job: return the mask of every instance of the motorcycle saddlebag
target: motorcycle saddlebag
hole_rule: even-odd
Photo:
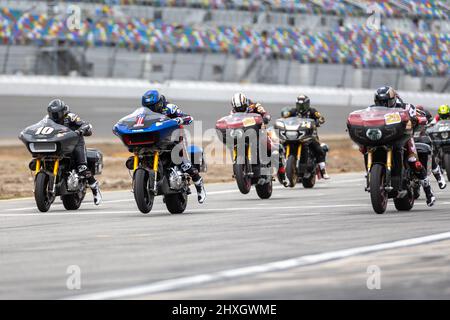
[[[89,170],[95,175],[98,175],[102,173],[103,165],[103,155],[99,150],[93,149],[87,149],[87,158]]]

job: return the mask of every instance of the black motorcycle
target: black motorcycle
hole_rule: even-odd
[[[47,212],[57,196],[59,195],[66,210],[77,210],[80,206],[85,196],[88,185],[87,179],[77,174],[76,165],[72,157],[72,153],[79,140],[79,136],[72,130],[62,125],[60,125],[48,118],[45,118],[38,123],[28,127],[20,133],[19,138],[26,146],[33,158],[29,165],[30,170],[34,171],[35,176],[34,187],[34,196],[38,209],[42,212]],[[103,156],[101,152],[95,149],[87,149],[88,168],[95,175],[101,174],[103,166]]]
[[[321,172],[317,160],[313,151],[310,147],[311,142],[317,138],[317,127],[314,120],[310,119],[296,117],[282,118],[276,120],[275,129],[279,130],[279,135],[280,141],[284,147],[286,159],[286,175],[292,188],[296,186],[297,182],[301,182],[305,188],[313,188],[316,182],[316,177],[321,178]],[[325,143],[321,145],[326,154],[328,151],[328,147]]]
[[[180,140],[181,136],[176,131],[179,127],[178,122],[160,114],[152,112],[146,108],[139,108],[133,113],[123,118],[113,127],[113,131],[122,141],[129,151],[135,154],[126,161],[126,167],[133,172],[133,192],[137,206],[142,213],[149,213],[152,209],[155,196],[162,195],[168,211],[173,214],[183,213],[186,208],[190,189],[191,179],[189,175],[181,170],[182,163],[175,163],[174,154],[181,160],[181,156],[189,151],[189,156],[199,171],[205,171],[207,166],[204,162],[203,151],[200,147],[192,146],[184,149],[184,142]]]
[[[436,151],[438,160],[440,165],[443,170],[446,170],[448,179],[450,182],[450,120],[441,120],[434,126],[429,128],[427,131],[431,138]]]

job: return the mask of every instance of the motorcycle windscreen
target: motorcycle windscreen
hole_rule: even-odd
[[[158,113],[153,112],[147,108],[141,107],[132,113],[122,118],[114,125],[113,130],[114,134],[118,135],[126,145],[149,145],[170,137],[174,131],[180,128],[176,121]]]
[[[224,130],[227,129],[245,128],[255,126],[260,126],[263,122],[262,116],[260,114],[252,113],[233,113],[233,114],[220,118],[216,123],[216,129]]]
[[[57,123],[47,117],[46,117],[40,121],[26,128],[20,133],[19,138],[27,147],[32,154],[50,155],[51,154],[61,154],[66,155],[72,153],[79,140],[79,136],[73,131],[67,127]]]
[[[404,109],[374,106],[366,109],[356,111],[351,113],[348,118],[347,125],[349,134],[352,140],[359,144],[367,146],[375,146],[394,143],[398,141],[401,144],[403,140],[408,139],[412,134],[412,128],[408,111]]]

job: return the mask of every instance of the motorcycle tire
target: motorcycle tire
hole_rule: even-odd
[[[169,194],[165,195],[164,198],[166,206],[168,210],[171,214],[180,214],[184,212],[187,206],[187,203],[188,197],[186,193],[182,192],[183,193]]]
[[[373,209],[377,214],[384,214],[387,208],[388,198],[388,194],[384,188],[385,186],[386,171],[384,166],[380,164],[374,164],[371,169],[370,174],[370,191],[371,201]]]
[[[255,186],[257,194],[261,199],[268,199],[271,197],[273,189],[273,185],[272,180],[271,178],[270,181],[264,184],[260,185],[258,184]]]
[[[61,196],[61,198],[63,205],[66,210],[78,210],[81,205],[86,193],[86,189],[84,188],[82,189],[84,190],[77,193]]]
[[[289,182],[291,188],[295,187],[296,184],[298,180],[297,167],[297,160],[295,156],[294,155],[290,155],[287,160],[286,165],[286,176]]]
[[[242,194],[247,194],[250,192],[252,183],[251,178],[245,175],[245,164],[233,164],[233,169],[237,185],[239,189]]]
[[[50,197],[48,192],[49,176],[49,175],[44,172],[39,172],[36,177],[35,180],[35,186],[34,195],[36,204],[40,212],[46,212],[49,210],[52,203],[53,202]]]
[[[302,183],[303,187],[308,189],[309,188],[313,188],[315,186],[316,180],[316,174],[314,173],[313,172],[309,178],[304,178],[302,179]]]
[[[447,178],[449,182],[450,180],[450,154],[445,154],[444,157],[444,166],[447,174]]]
[[[413,208],[415,200],[415,195],[413,191],[409,190],[408,193],[408,195],[404,198],[395,198],[394,201],[395,208],[399,211],[409,211]]]
[[[147,171],[140,168],[136,170],[133,179],[133,187],[135,200],[138,207],[141,212],[145,214],[149,213],[152,209],[154,201],[155,196],[151,190],[154,182],[154,171]]]

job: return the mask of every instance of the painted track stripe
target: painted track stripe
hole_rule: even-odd
[[[29,213],[0,213],[0,217],[12,217],[53,216],[70,216],[93,215],[118,214],[139,213],[138,209],[131,211],[120,210],[116,211],[104,211],[99,209],[97,210],[66,212],[68,211],[59,212],[39,213],[41,212]],[[351,204],[345,205],[337,204],[331,205],[316,205],[294,206],[283,206],[265,207],[266,210],[280,210],[303,209],[316,209],[339,208],[357,208],[368,207],[371,205],[361,204]],[[232,207],[230,208],[219,208],[191,209],[186,211],[185,214],[200,212],[219,212],[240,211],[244,210],[251,211],[257,211],[261,210],[261,207]],[[152,213],[168,213],[168,211],[164,209],[160,209],[156,210],[152,210],[148,215],[151,216]]]
[[[211,273],[172,279],[151,283],[149,284],[114,290],[100,292],[70,297],[67,299],[86,300],[120,299],[140,296],[174,290],[178,290],[212,283],[226,280],[230,280],[259,274],[269,272],[281,271],[299,267],[312,265],[359,255],[388,250],[419,245],[450,239],[450,232],[443,233],[420,237],[372,245],[316,254],[303,256],[264,264],[233,269]]]

